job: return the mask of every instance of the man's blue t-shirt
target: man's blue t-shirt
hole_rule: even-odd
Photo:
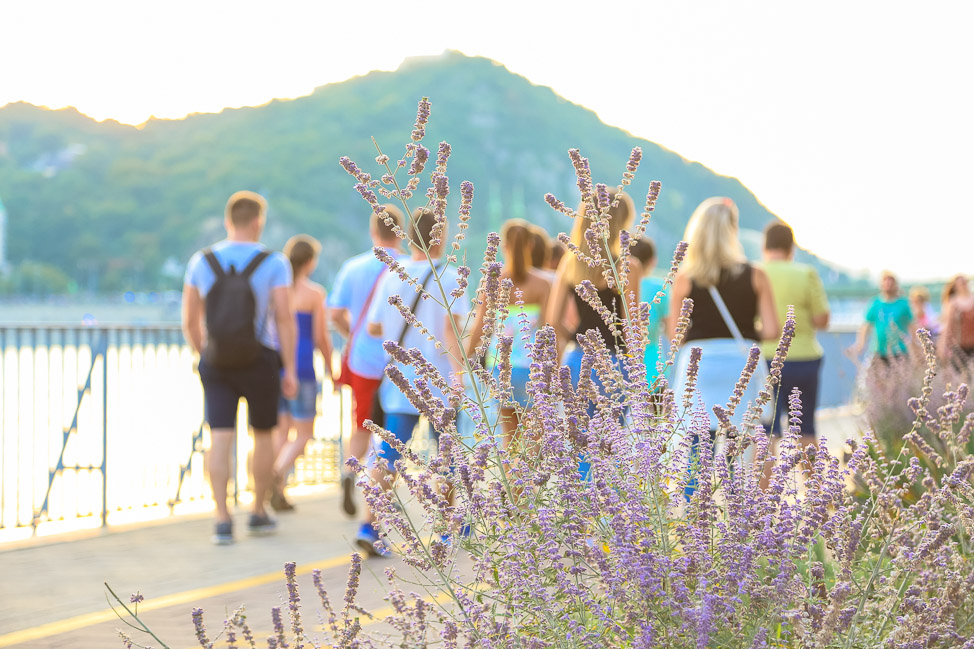
[[[250,284],[254,293],[256,305],[255,328],[259,341],[269,348],[276,349],[280,348],[270,296],[272,289],[279,287],[289,287],[292,283],[292,271],[290,263],[284,255],[275,251],[259,265],[250,278]],[[253,257],[260,251],[267,248],[258,242],[240,242],[224,240],[210,246],[222,268],[226,271],[232,266],[241,273]],[[183,284],[196,287],[204,301],[216,278],[212,269],[205,259],[202,250],[193,255],[188,264]]]
[[[370,292],[380,278],[385,276],[387,268],[371,250],[348,259],[341,267],[335,280],[332,290],[328,295],[328,305],[333,308],[343,308],[349,312],[349,326],[352,330],[361,316],[362,324],[354,335],[348,358],[349,367],[356,374],[366,378],[377,379],[382,377],[386,361],[386,355],[382,347],[383,340],[369,335],[366,330],[365,313],[366,301]],[[386,248],[395,257],[400,258],[399,252]]]
[[[875,332],[875,344],[874,351],[882,357],[907,354],[907,346],[911,333],[908,329],[913,317],[908,300],[902,297],[887,301],[878,296],[872,302],[865,316],[865,321],[873,325]]]

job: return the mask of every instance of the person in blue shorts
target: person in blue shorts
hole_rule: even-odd
[[[295,399],[282,398],[279,410],[279,424],[273,435],[275,450],[274,485],[269,502],[275,511],[289,511],[295,508],[285,497],[284,490],[286,478],[296,459],[302,455],[308,442],[313,438],[320,386],[314,366],[314,352],[317,348],[323,356],[325,377],[331,378],[332,347],[328,333],[328,319],[325,307],[326,293],[322,286],[309,279],[316,268],[321,245],[318,241],[307,235],[296,235],[285,244],[284,252],[291,264],[294,280],[291,296],[297,322],[296,365],[298,391]],[[289,438],[292,427],[295,433],[294,438]]]

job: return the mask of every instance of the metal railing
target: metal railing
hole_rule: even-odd
[[[112,326],[0,325],[0,541],[59,528],[107,525],[212,507],[204,467],[204,450],[208,445],[208,431],[203,424],[203,397],[193,355],[177,326]],[[347,390],[336,396],[329,389],[323,390],[315,434],[291,477],[292,484],[311,485],[338,481],[342,459],[341,440],[349,426],[350,398]],[[855,339],[853,330],[834,330],[818,334],[826,352],[821,378],[819,408],[849,404],[854,395],[857,368],[843,352]],[[248,455],[253,443],[247,432],[246,406],[241,403],[231,491],[235,500],[249,489]],[[323,362],[317,357],[320,376]]]
[[[0,325],[0,541],[36,534],[163,517],[174,513],[212,507],[205,474],[203,450],[208,444],[208,431],[203,424],[203,397],[193,355],[177,326],[116,326]],[[341,440],[347,425],[348,395],[324,391],[315,437],[296,463],[291,483],[307,485],[338,481],[341,458]],[[250,488],[247,467],[252,441],[247,432],[246,406],[242,402],[238,417],[238,434],[231,481],[234,499]]]

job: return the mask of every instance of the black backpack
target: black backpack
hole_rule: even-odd
[[[237,369],[251,366],[257,361],[262,347],[255,329],[256,299],[248,279],[257,268],[269,255],[269,251],[263,250],[256,254],[240,274],[232,264],[226,273],[211,249],[206,249],[203,254],[215,275],[215,280],[205,299],[205,311],[207,342],[203,352],[206,363],[213,367],[223,369]]]

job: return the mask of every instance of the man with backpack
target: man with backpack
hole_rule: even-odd
[[[297,388],[294,359],[296,331],[288,293],[292,280],[290,264],[282,254],[269,252],[259,241],[265,223],[266,201],[254,192],[240,191],[231,196],[225,210],[226,239],[194,254],[187,267],[183,288],[182,321],[185,337],[200,357],[199,372],[204,391],[205,417],[211,432],[209,463],[210,480],[217,511],[213,542],[220,545],[233,543],[233,523],[227,507],[227,489],[239,398],[247,399],[250,423],[255,435],[252,474],[255,498],[247,529],[253,534],[273,533],[277,523],[265,512],[264,499],[271,485],[274,457],[271,432],[276,425],[280,394],[293,399]]]

